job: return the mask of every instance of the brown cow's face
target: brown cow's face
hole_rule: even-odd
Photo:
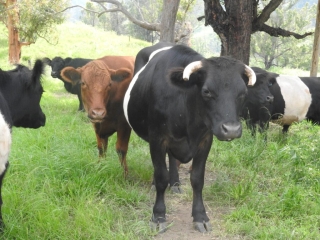
[[[62,70],[61,75],[66,81],[74,84],[81,83],[81,93],[84,106],[90,120],[94,123],[103,121],[104,119],[108,117],[107,105],[110,100],[117,101],[123,99],[124,92],[120,94],[121,91],[117,91],[121,84],[126,82],[128,85],[130,79],[132,78],[132,74],[130,70],[131,69],[123,68],[116,70],[109,69],[105,63],[99,60],[95,60],[85,65],[84,67],[76,69],[72,67],[67,67]]]
[[[106,106],[108,102],[110,95],[110,91],[112,84],[112,82],[109,69],[104,68],[100,68],[96,64],[91,64],[83,68],[81,74],[81,92],[85,110],[88,114],[88,116],[92,122],[99,122],[103,121],[103,119],[107,117],[107,111]]]

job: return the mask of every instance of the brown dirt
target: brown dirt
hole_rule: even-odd
[[[194,229],[191,214],[192,204],[192,200],[187,198],[187,192],[192,191],[188,171],[190,164],[181,165],[179,171],[180,179],[182,186],[183,194],[178,194],[172,193],[168,191],[165,198],[167,210],[167,221],[169,226],[166,232],[157,235],[152,239],[157,240],[207,240],[211,239],[218,240],[235,240],[244,239],[243,236],[236,235],[231,236],[227,234],[223,226],[223,216],[232,209],[226,208],[211,208],[204,202],[207,212],[209,218],[213,228],[213,231],[206,233],[200,233]],[[205,186],[206,187],[215,180],[212,172],[206,171]]]

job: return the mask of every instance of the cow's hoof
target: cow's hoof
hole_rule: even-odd
[[[202,233],[208,232],[212,231],[212,226],[210,222],[209,221],[207,222],[194,222],[194,228],[198,231]]]
[[[183,190],[182,190],[180,185],[173,185],[175,186],[171,186],[170,189],[172,193],[176,193],[179,194],[183,193]]]
[[[161,223],[159,222],[155,223],[157,222],[150,221],[150,227],[153,232],[164,233],[167,229],[168,227],[167,222],[161,222]]]

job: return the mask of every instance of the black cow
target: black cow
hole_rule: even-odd
[[[316,78],[281,75],[263,70],[262,68],[253,67],[257,77],[257,82],[262,81],[266,84],[268,84],[270,92],[274,97],[273,103],[263,108],[264,112],[265,113],[256,118],[262,126],[267,126],[262,130],[266,129],[270,120],[283,126],[283,133],[286,133],[291,124],[306,119],[312,120],[315,124],[320,122],[320,110],[318,106],[320,101],[320,81]],[[258,104],[250,110],[250,116],[261,109],[261,105]]]
[[[273,103],[274,97],[271,93],[269,88],[273,85],[274,81],[272,79],[264,78],[262,73],[256,73],[256,82],[254,86],[248,87],[248,93],[245,99],[243,104],[241,116],[246,120],[247,127],[251,130],[252,134],[255,134],[257,125],[260,132],[262,132],[269,127],[269,121],[264,121],[264,119],[270,119],[270,112],[272,112]]]
[[[171,172],[172,168],[176,173],[176,160],[186,163],[193,159],[191,174],[191,182],[193,189],[193,204],[192,211],[193,221],[196,229],[201,232],[210,231],[212,228],[205,210],[202,198],[202,192],[204,181],[204,173],[206,160],[209,153],[214,135],[220,140],[230,141],[241,136],[242,129],[239,117],[241,106],[247,92],[246,83],[252,85],[255,81],[255,74],[251,69],[239,61],[227,57],[213,58],[206,59],[198,53],[186,46],[169,44],[163,48],[165,44],[161,43],[141,50],[137,56],[136,61],[139,65],[141,55],[150,60],[147,64],[139,70],[135,71],[135,75],[125,95],[124,102],[124,110],[126,118],[133,129],[141,138],[149,142],[151,156],[154,168],[154,178],[156,189],[156,201],[154,205],[151,225],[155,230],[158,226],[161,233],[166,230],[166,209],[164,201],[164,194],[170,179],[174,177]],[[168,173],[165,160],[166,152],[169,156],[170,173]]]
[[[64,59],[60,57],[54,57],[52,60],[48,58],[44,58],[44,62],[46,62],[52,68],[51,75],[53,78],[57,78],[63,81],[65,89],[70,93],[75,94],[78,96],[79,102],[79,106],[78,110],[80,111],[84,110],[81,95],[81,89],[80,84],[78,84],[74,85],[69,82],[66,82],[60,75],[63,68],[68,67],[72,67],[76,68],[81,67],[85,65],[89,62],[93,60],[94,59],[75,58],[71,58],[69,57]]]
[[[33,70],[29,70],[26,66],[21,65],[17,65],[15,69],[7,71],[0,70],[0,91],[3,95],[9,108],[13,126],[17,127],[38,128],[45,125],[46,118],[40,106],[40,102],[43,91],[43,88],[40,79],[44,69],[44,65],[41,60],[37,60],[34,65]]]
[[[40,101],[43,91],[40,79],[43,72],[44,66],[42,60],[36,60],[33,70],[32,70],[22,65],[18,65],[14,70],[6,71],[0,70],[0,231],[4,229],[4,225],[1,212],[2,200],[1,190],[4,177],[9,165],[8,158],[11,142],[11,130],[12,126],[28,128],[38,128],[45,125],[46,118],[40,107]]]

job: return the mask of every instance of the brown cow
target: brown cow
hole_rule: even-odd
[[[88,63],[84,66],[80,68],[66,67],[61,72],[61,76],[67,81],[76,84],[80,82],[81,86],[81,94],[84,106],[89,118],[93,125],[96,135],[98,148],[100,157],[104,156],[107,149],[108,139],[113,133],[117,132],[116,150],[119,156],[119,159],[124,169],[125,176],[128,172],[126,157],[131,130],[126,120],[122,107],[124,95],[133,76],[135,58],[130,56],[107,56]]]

